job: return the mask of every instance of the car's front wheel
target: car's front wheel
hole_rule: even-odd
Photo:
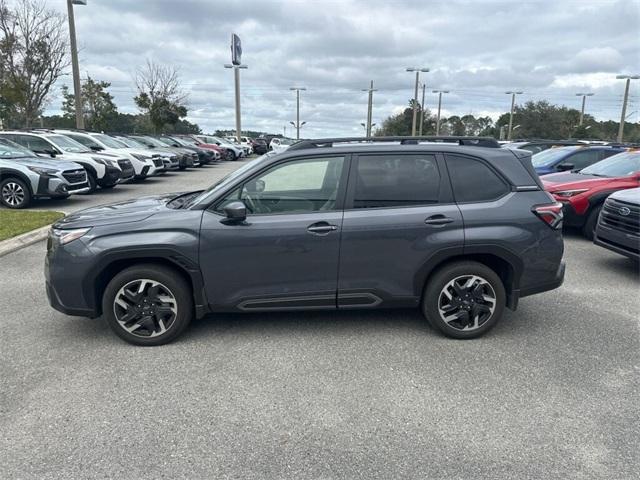
[[[423,298],[423,312],[430,324],[452,338],[464,339],[479,337],[494,327],[502,315],[506,300],[506,295],[503,283],[498,275],[491,269],[485,265],[474,261],[462,261],[449,264],[438,270],[428,281]]]
[[[175,339],[186,329],[193,315],[193,304],[190,285],[173,270],[159,265],[146,264],[128,268],[117,274],[109,283],[104,293],[102,304],[104,318],[110,327],[119,337],[132,344],[150,346],[165,344]]]
[[[31,194],[29,189],[25,182],[17,178],[8,178],[0,182],[0,203],[6,207],[13,209],[18,209],[25,208],[31,203]]]

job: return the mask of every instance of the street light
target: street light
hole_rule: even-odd
[[[515,99],[516,95],[519,95],[525,93],[521,91],[508,91],[504,93],[512,96],[509,123],[507,140],[511,141],[512,137],[512,128],[514,111],[515,103]]]
[[[630,81],[633,79],[640,79],[640,75],[636,74],[632,75],[617,75],[616,78],[619,79],[625,79],[626,83],[624,96],[621,117],[618,134],[617,140],[620,144],[623,140],[623,135],[624,125],[626,118],[626,111],[627,105],[630,86]]]
[[[373,125],[371,124],[372,120],[372,112],[373,92],[378,91],[373,88],[374,83],[371,79],[370,86],[368,89],[361,89],[361,91],[368,91],[368,102],[367,119],[366,136],[369,137],[371,136],[371,130]]]
[[[300,91],[306,91],[306,87],[290,87],[289,90],[296,91],[296,123],[291,122],[296,130],[296,139],[299,140],[300,136],[300,128],[307,122],[300,123]]]
[[[430,72],[429,68],[415,67],[407,67],[406,70],[408,72],[415,72],[416,76],[415,77],[414,102],[413,107],[412,136],[416,136],[417,116],[418,94],[419,76],[420,72]]]
[[[377,125],[376,123],[372,123],[368,122],[366,123],[360,123],[360,125],[364,128],[366,137],[368,138],[371,137],[371,129]]]
[[[74,92],[76,123],[76,128],[80,130],[84,130],[84,122],[82,102],[82,97],[78,59],[76,37],[73,5],[87,5],[87,0],[67,0],[68,17],[70,37],[70,43],[72,64],[72,68],[74,88]]]
[[[586,97],[588,96],[592,96],[595,94],[593,93],[577,93],[574,95],[583,97],[582,98],[582,103],[581,112],[579,120],[579,125],[577,125],[582,127],[585,108]]]
[[[236,137],[238,142],[241,143],[241,121],[240,98],[240,80],[239,69],[248,69],[248,66],[243,64],[238,65],[232,64],[224,64],[224,68],[234,70],[235,99],[236,132]]]
[[[438,99],[437,121],[436,126],[436,135],[437,137],[440,133],[440,124],[441,112],[442,96],[443,92],[445,94],[449,93],[449,90],[432,90],[432,93],[438,93],[439,98]]]

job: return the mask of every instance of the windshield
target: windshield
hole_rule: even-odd
[[[632,152],[623,152],[596,163],[581,170],[579,174],[613,177],[618,177],[627,176],[635,173],[640,172],[640,151],[634,151]]]
[[[153,138],[158,141],[164,146],[174,146],[175,142],[176,144],[175,140],[170,139],[165,137],[161,137],[157,138]]]
[[[34,153],[27,149],[9,140],[4,139],[0,139],[0,158],[12,158],[37,157]]]
[[[138,140],[148,146],[159,147],[164,147],[168,146],[161,142],[156,139],[151,137],[142,136],[140,137],[132,137],[137,140]]]
[[[189,137],[171,137],[174,138],[180,143],[187,146],[197,146],[198,142]]]
[[[206,202],[213,198],[218,191],[252,168],[266,159],[276,155],[274,152],[269,152],[247,163],[238,169],[228,174],[201,193],[193,198],[183,207],[186,208],[202,201]]]
[[[190,146],[192,145],[185,140],[185,139],[178,137],[169,137],[169,141],[173,140],[174,141],[183,146]]]
[[[104,134],[95,134],[91,136],[93,136],[109,148],[118,149],[125,148],[127,147],[124,143],[109,136]]]
[[[534,167],[547,167],[553,165],[562,159],[570,153],[580,147],[568,146],[570,147],[561,147],[548,149],[533,155],[532,158],[532,163]]]
[[[296,142],[290,139],[286,139],[284,138],[280,140],[280,145],[291,145]]]
[[[117,137],[118,142],[119,141],[128,147],[132,148],[136,148],[145,149],[148,147],[142,143],[135,140],[131,138],[125,137]]]
[[[46,138],[57,147],[61,150],[65,152],[74,153],[83,153],[92,152],[87,147],[76,141],[66,136],[60,135],[48,135]]]

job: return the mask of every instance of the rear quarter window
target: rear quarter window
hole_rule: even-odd
[[[446,155],[446,163],[450,176],[456,202],[462,203],[491,201],[501,197],[510,191],[509,185],[496,173],[487,165],[483,161],[466,157],[454,155]]]

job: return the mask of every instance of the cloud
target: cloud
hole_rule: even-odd
[[[239,33],[243,42],[243,60],[250,68],[241,72],[243,127],[280,132],[295,115],[295,98],[289,87],[295,85],[308,87],[302,94],[301,114],[307,136],[321,136],[359,133],[366,114],[368,81],[375,80],[374,122],[380,124],[385,117],[403,108],[413,94],[414,76],[404,71],[407,66],[427,66],[432,70],[422,76],[428,86],[452,90],[443,100],[447,114],[488,113],[495,117],[508,108],[509,100],[503,91],[517,87],[525,92],[517,101],[543,99],[576,107],[576,89],[589,89],[597,94],[589,100],[589,112],[602,119],[618,117],[623,85],[614,79],[617,72],[633,70],[640,55],[638,32],[640,9],[637,0],[592,0],[561,2],[555,0],[493,1],[436,0],[427,2],[404,0],[248,0],[229,2],[213,2],[205,0],[93,0],[86,6],[76,7],[76,22],[80,51],[81,73],[112,82],[112,90],[121,111],[135,112],[132,73],[149,58],[179,67],[184,88],[189,92],[190,120],[198,122],[206,132],[234,126],[233,75],[222,66],[229,61],[230,33]],[[639,82],[635,82],[630,102],[639,102]],[[51,99],[50,114],[59,109],[60,96]],[[434,106],[435,95],[427,93],[427,106]],[[63,2],[49,2],[64,12]],[[71,84],[70,77],[64,77],[59,84]]]

